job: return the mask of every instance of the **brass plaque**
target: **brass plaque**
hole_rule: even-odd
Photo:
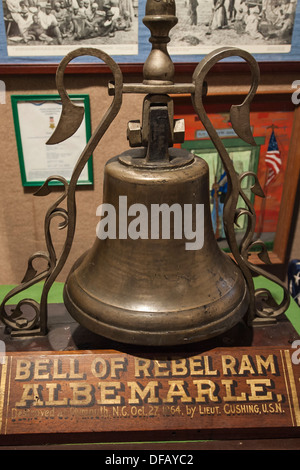
[[[283,434],[287,428],[298,430],[300,425],[299,399],[300,395],[300,365],[293,349],[267,348],[253,348],[215,349],[206,353],[185,357],[154,357],[147,356],[139,357],[112,351],[101,351],[65,353],[13,353],[2,357],[0,368],[0,435],[56,433],[135,431],[217,429],[225,431],[229,429],[281,429]]]

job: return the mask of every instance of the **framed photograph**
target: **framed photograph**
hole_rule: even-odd
[[[243,190],[250,198],[254,206],[256,217],[256,225],[254,239],[261,239],[266,245],[269,251],[272,262],[282,264],[285,259],[291,225],[294,203],[297,189],[300,163],[300,156],[297,144],[297,132],[299,132],[299,110],[292,102],[289,95],[267,95],[261,94],[256,97],[251,106],[250,123],[256,145],[252,146],[241,140],[234,132],[230,122],[229,110],[234,98],[239,104],[239,97],[219,97],[211,96],[207,98],[206,110],[210,120],[222,141],[233,162],[236,172],[240,174],[246,171],[252,171],[256,173],[266,198],[255,197],[249,188],[253,181],[249,176],[243,180]],[[201,122],[186,98],[176,98],[175,103],[175,119],[184,119],[186,128],[185,141],[181,146],[208,162],[209,169],[210,195],[212,221],[215,235],[222,249],[229,251],[224,231],[222,212],[227,186],[222,161]],[[237,241],[241,240],[245,232],[246,222],[240,219],[236,231]],[[243,200],[239,200],[238,207],[243,207]]]
[[[147,0],[0,0],[0,64],[23,65],[58,64],[65,54],[80,47],[92,47],[99,48],[113,57],[115,61],[122,65],[133,64],[139,65],[145,62],[151,49],[150,32],[143,22]],[[170,32],[171,41],[168,45],[168,50],[174,63],[197,63],[209,52],[221,46],[236,46],[253,54],[257,61],[300,61],[300,1],[293,0],[175,0],[178,22]],[[96,58],[86,56],[78,63],[85,64],[99,63]],[[231,61],[241,61],[237,58]]]
[[[92,2],[88,0],[81,0],[75,1],[63,0],[55,2],[34,2],[7,0],[3,0],[3,7],[5,15],[8,56],[14,56],[27,55],[34,56],[49,55],[47,56],[63,55],[80,45],[97,46],[105,49],[107,53],[112,54],[130,55],[138,53],[138,28],[137,9],[132,1],[124,2],[112,6],[110,2],[101,2],[101,9],[98,2]],[[14,8],[17,3],[17,12]]]
[[[11,99],[21,176],[23,186],[41,186],[48,177],[54,175],[63,176],[69,182],[75,165],[91,134],[89,95],[69,95],[72,100],[85,108],[84,118],[78,130],[68,139],[58,144],[50,145],[45,144],[58,124],[62,108],[61,100],[59,95],[12,95]],[[93,185],[93,165],[91,156],[87,164],[79,177],[78,184],[83,185]],[[62,183],[50,182],[58,185]]]
[[[115,2],[100,0],[47,0],[2,0],[3,17],[0,27],[0,35],[5,39],[7,56],[13,60],[22,57],[27,61],[37,57],[51,60],[62,57],[72,50],[81,47],[92,47],[99,48],[112,56],[129,57],[138,55],[138,0],[124,0]]]
[[[169,51],[173,54],[183,54],[188,55],[205,54],[219,47],[228,46],[235,46],[255,54],[290,53],[296,15],[297,0],[201,0],[176,1],[178,21],[177,25],[170,32],[171,41]]]

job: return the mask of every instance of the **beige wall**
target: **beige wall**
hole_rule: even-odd
[[[0,198],[1,202],[0,217],[0,258],[1,262],[0,277],[0,284],[19,284],[25,273],[28,259],[34,252],[45,250],[43,231],[44,216],[50,204],[59,193],[52,194],[46,197],[33,197],[34,188],[24,189],[21,180],[10,98],[10,94],[57,94],[54,75],[42,74],[40,75],[7,75],[0,77],[5,81],[7,90],[6,104],[0,105],[0,140],[1,144],[0,163]],[[123,107],[94,153],[94,185],[92,189],[80,188],[77,193],[78,222],[73,246],[69,259],[58,280],[63,282],[73,263],[94,241],[97,221],[96,210],[102,199],[102,184],[104,163],[111,157],[120,153],[128,148],[126,133],[127,122],[132,119],[141,119],[143,95],[124,95]],[[68,74],[66,81],[68,93],[86,93],[90,95],[92,130],[96,127],[103,113],[109,105],[111,99],[107,93],[107,83],[110,78],[107,74]],[[241,85],[243,89],[248,90],[248,78],[243,76],[229,79],[219,75],[212,77],[213,90],[228,93],[238,90]],[[274,89],[275,74],[271,73],[262,79],[262,86],[268,91]],[[287,76],[278,81],[278,90],[287,90],[295,77]],[[65,232],[54,229],[56,246],[59,253],[64,241]],[[141,81],[141,77],[131,74],[126,79],[132,81]],[[300,257],[298,242],[293,248],[293,255]],[[191,73],[186,77],[180,74],[179,81],[191,81]],[[225,85],[220,88],[220,82]]]
[[[51,203],[57,198],[58,192],[44,197],[33,197],[34,188],[23,189],[21,180],[15,134],[10,99],[10,94],[57,94],[54,75],[4,76],[7,91],[6,104],[0,106],[1,116],[0,136],[1,148],[0,196],[1,200],[0,219],[0,258],[1,262],[0,277],[0,284],[10,284],[19,283],[25,274],[28,259],[34,252],[46,250],[43,233],[44,216]],[[71,266],[78,256],[92,244],[96,235],[96,225],[98,221],[95,210],[102,200],[102,184],[104,164],[109,158],[118,154],[127,149],[126,130],[128,119],[140,119],[142,96],[135,96],[124,95],[123,102],[124,106],[97,148],[93,154],[94,182],[94,189],[80,188],[77,193],[78,222],[74,242],[69,261],[58,279],[63,281]],[[107,83],[110,77],[102,74],[98,75],[83,75],[67,76],[66,83],[69,93],[86,93],[90,95],[92,130],[95,129],[111,100],[107,92]],[[54,224],[53,229],[54,240],[59,253],[64,241],[65,233],[56,229]]]

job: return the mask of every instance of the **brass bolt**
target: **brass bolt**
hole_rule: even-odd
[[[127,138],[129,141],[131,147],[138,147],[142,145],[142,135],[141,124],[139,120],[135,120],[137,121],[132,121],[128,122],[127,129]]]
[[[184,119],[177,119],[179,120],[174,120],[174,126],[173,135],[174,143],[183,143],[185,138],[185,124]]]

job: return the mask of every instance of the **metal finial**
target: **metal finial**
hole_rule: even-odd
[[[169,32],[176,24],[178,20],[175,14],[175,0],[147,0],[146,9],[145,11],[146,15],[143,20],[143,22],[151,32],[151,36],[149,40],[152,44],[152,49],[144,65],[143,71],[145,84],[172,84],[174,76],[174,65],[167,50],[167,45],[170,40],[169,36]]]

